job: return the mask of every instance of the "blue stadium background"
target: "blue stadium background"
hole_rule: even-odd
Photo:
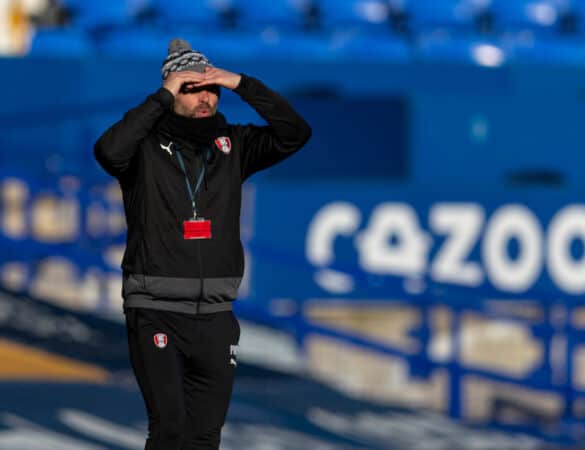
[[[585,0],[102,0],[63,0],[52,4],[59,12],[59,24],[47,25],[39,16],[26,56],[0,59],[3,100],[0,106],[0,271],[2,290],[0,297],[0,449],[141,449],[144,441],[146,415],[129,367],[121,310],[119,262],[126,235],[118,184],[98,167],[91,150],[97,136],[160,85],[160,68],[170,38],[183,37],[221,68],[256,76],[287,97],[313,127],[313,137],[304,150],[272,170],[254,176],[246,186],[242,221],[248,271],[235,310],[242,323],[241,362],[222,447],[260,449],[579,448],[585,445],[585,206],[583,119],[585,115]],[[224,92],[219,108],[231,122],[262,123],[260,118],[232,92]]]

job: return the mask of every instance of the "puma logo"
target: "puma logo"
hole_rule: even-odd
[[[172,156],[171,145],[172,147],[172,141],[167,145],[169,146],[165,146],[161,143],[160,142],[160,147],[165,150]]]

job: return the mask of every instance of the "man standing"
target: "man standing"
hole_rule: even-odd
[[[122,261],[124,306],[131,362],[147,408],[150,429],[145,450],[177,450],[218,449],[232,391],[240,326],[231,309],[245,268],[240,235],[241,184],[250,176],[283,160],[301,148],[310,139],[311,129],[285,99],[254,78],[213,67],[204,55],[191,49],[187,42],[176,38],[170,43],[168,55],[162,66],[163,86],[140,105],[130,111],[99,138],[94,149],[95,158],[107,172],[118,179],[122,189],[128,231],[125,254]],[[228,124],[217,108],[222,87],[233,90],[266,120],[267,126]]]

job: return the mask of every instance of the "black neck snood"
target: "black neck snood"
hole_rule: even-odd
[[[157,127],[159,131],[171,140],[179,142],[183,146],[188,149],[199,149],[208,147],[212,145],[214,140],[220,133],[220,129],[224,127],[226,123],[225,118],[220,112],[216,112],[213,116],[201,118],[193,118],[182,116],[172,111],[166,111],[158,123]]]

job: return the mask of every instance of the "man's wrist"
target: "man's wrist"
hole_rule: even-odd
[[[242,74],[236,74],[236,81],[235,85],[232,89],[232,90],[236,90],[241,83],[242,81]]]

